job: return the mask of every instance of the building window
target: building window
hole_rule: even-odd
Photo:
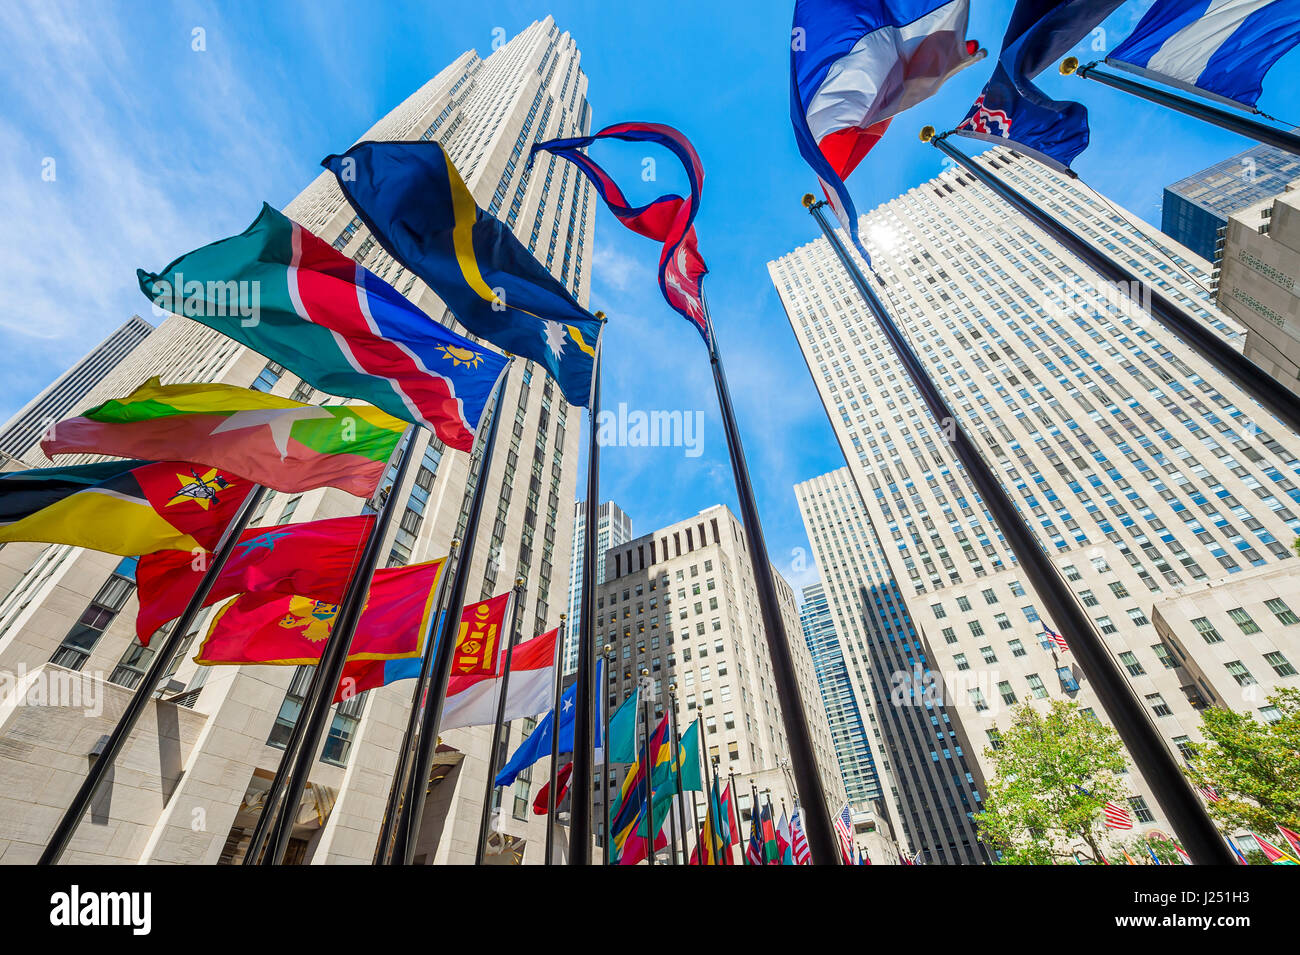
[[[284,367],[272,361],[268,361],[266,366],[251,385],[252,389],[264,392],[270,392],[286,371]]]
[[[1068,693],[1079,691],[1079,685],[1073,674],[1072,669],[1068,666],[1061,666],[1057,668],[1057,674],[1063,690]]]
[[[1141,626],[1148,625],[1149,621],[1140,608],[1133,608],[1126,611],[1134,625]]]
[[[1145,698],[1148,703],[1157,717],[1172,716],[1172,711],[1160,693],[1147,694]]]
[[[1265,661],[1274,669],[1278,676],[1286,677],[1287,676],[1296,675],[1297,671],[1295,667],[1289,662],[1281,652],[1273,651],[1264,654]]]
[[[1119,658],[1121,662],[1126,668],[1131,676],[1140,676],[1144,674],[1145,670],[1137,659],[1133,652],[1129,651],[1120,652]]]
[[[1195,628],[1200,633],[1207,644],[1215,644],[1223,641],[1222,637],[1206,617],[1199,617],[1191,621]]]
[[[1098,617],[1096,621],[1102,633],[1109,634],[1118,632],[1118,628],[1114,624],[1109,616]]]
[[[1027,655],[1020,638],[1009,640],[1008,645],[1012,651],[1013,657],[1022,657]]]
[[[1178,662],[1169,651],[1166,645],[1162,642],[1151,646],[1155,655],[1165,668],[1177,668]]]
[[[981,690],[977,688],[969,689],[970,700],[977,712],[982,712],[988,710],[988,705]]]
[[[1282,599],[1278,598],[1275,598],[1265,601],[1265,605],[1269,611],[1273,613],[1280,622],[1285,625],[1292,625],[1300,622],[1300,618],[1292,611]]]
[[[1239,626],[1243,633],[1248,634],[1260,633],[1260,629],[1251,617],[1248,612],[1241,608],[1236,608],[1228,611],[1230,618]]]
[[[1253,685],[1258,683],[1241,661],[1237,660],[1225,664],[1225,667],[1234,678],[1239,685],[1244,686]]]
[[[1005,704],[1010,705],[1014,705],[1017,701],[1014,691],[1009,681],[1001,681],[998,685],[998,691]]]
[[[965,654],[959,653],[954,656],[954,660],[957,670],[962,671],[966,670],[970,668]]]
[[[998,662],[991,646],[984,646],[979,648],[985,663],[992,664]]]
[[[51,658],[50,663],[74,670],[81,670],[105,630],[134,591],[137,558],[129,557],[122,560],[71,629]]]
[[[946,617],[946,612],[941,603],[937,603],[930,606],[936,618],[942,618]]]
[[[1032,693],[1035,698],[1045,698],[1048,694],[1045,686],[1040,677],[1036,674],[1027,674],[1026,679]]]
[[[1268,705],[1260,708],[1261,716],[1267,724],[1274,724],[1282,719],[1282,714],[1279,708],[1273,705]]]
[[[1138,822],[1145,823],[1151,823],[1155,821],[1154,815],[1146,805],[1144,797],[1138,796],[1131,796],[1128,800],[1132,809],[1134,816]]]

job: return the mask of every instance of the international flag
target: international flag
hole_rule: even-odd
[[[764,865],[780,865],[780,854],[777,841],[776,824],[771,810],[768,805],[763,805],[760,814],[760,825]]]
[[[210,607],[240,593],[270,593],[314,598],[333,605],[341,601],[362,549],[374,524],[373,515],[358,515],[304,523],[245,529],[203,604]],[[136,573],[139,607],[135,629],[141,643],[147,645],[151,636],[162,626],[182,613],[207,568],[207,558],[196,558],[191,551],[169,550],[141,556]]]
[[[694,325],[707,342],[709,333],[702,295],[702,280],[708,270],[698,250],[693,223],[699,209],[704,171],[696,149],[680,131],[663,123],[625,122],[611,125],[590,136],[551,140],[533,145],[529,162],[539,150],[569,159],[591,181],[613,215],[630,230],[661,243],[658,277],[661,292],[670,306]],[[593,143],[607,138],[660,145],[672,152],[681,162],[687,178],[689,195],[666,194],[645,205],[633,207],[607,172],[583,151]]]
[[[796,0],[792,24],[790,70],[790,111],[799,153],[816,173],[830,205],[862,254],[870,261],[858,237],[858,216],[844,181],[883,134],[894,116],[932,96],[949,77],[985,56],[976,41],[966,39],[969,0]]]
[[[1279,825],[1275,826],[1283,836],[1291,850],[1300,858],[1300,835],[1286,827]]]
[[[407,425],[379,409],[365,405],[316,406],[255,390],[217,383],[163,385],[156,376],[124,398],[113,399],[53,426],[40,443],[45,455],[87,453],[156,460],[177,457],[225,468],[251,481],[285,493],[295,493],[329,485],[364,498],[373,494]]]
[[[1106,62],[1150,79],[1252,112],[1262,91],[1262,79],[1279,58],[1300,42],[1300,0],[1155,0],[1131,35],[1107,55]]]
[[[1050,642],[1056,646],[1062,653],[1070,651],[1068,645],[1064,637],[1050,628],[1045,626],[1044,634]]]
[[[643,746],[626,774],[612,805],[610,832],[617,855],[618,864],[635,864],[637,851],[644,852],[644,842],[640,837],[646,806],[645,784],[648,768],[670,759],[665,753],[668,746],[668,724],[666,714]]]
[[[639,710],[639,686],[634,686],[631,693],[611,716],[609,720],[609,762],[614,763],[634,763],[637,759],[637,721]]]
[[[358,143],[344,154],[328,156],[321,164],[334,173],[344,194],[377,241],[396,261],[424,280],[469,332],[515,355],[537,362],[548,370],[571,405],[588,406],[601,322],[584,309],[561,283],[534,258],[505,225],[479,208],[442,146],[436,141]]]
[[[1071,162],[1089,143],[1089,131],[1086,107],[1074,101],[1052,101],[1031,80],[1058,60],[1121,4],[1123,0],[1016,0],[993,75],[955,132],[995,144],[1009,145],[1068,175]]]
[[[556,799],[556,807],[560,805],[568,793],[573,766],[573,762],[569,761],[557,770],[556,779],[558,791]],[[541,786],[534,800],[532,810],[534,815],[544,815],[548,813],[550,782],[548,778]]]
[[[1152,859],[1155,865],[1161,865],[1163,864],[1149,842],[1144,842],[1144,845]]]
[[[1187,865],[1191,865],[1193,864],[1188,853],[1177,843],[1173,843],[1173,847],[1175,852],[1179,857],[1181,864]]]
[[[907,866],[915,865],[915,856],[911,859],[904,857],[902,853],[898,852],[900,864]],[[1076,865],[1077,863],[1077,852],[1076,854]]]
[[[700,844],[704,849],[699,864],[708,865],[730,865],[730,831],[727,819],[723,816],[721,799],[718,787],[718,780],[715,779],[710,787],[709,796],[709,810],[706,815],[701,831]]]
[[[136,270],[141,289],[158,307],[199,321],[287,368],[324,393],[362,400],[400,419],[426,426],[450,447],[469,452],[485,404],[508,359],[457,335],[427,316],[388,284],[267,204],[260,214],[242,234],[213,243],[179,258],[157,273]],[[232,301],[247,298],[249,317],[242,317]]]
[[[1208,783],[1204,783],[1197,786],[1197,790],[1208,802],[1213,803],[1219,801],[1221,797],[1215,787]]]
[[[201,665],[267,664],[272,665],[313,665],[318,663],[336,620],[340,605],[307,597],[269,593],[246,593],[235,598],[216,612],[194,660]],[[444,559],[420,564],[376,570],[346,658],[350,661],[376,661],[419,656],[434,608],[436,584]]]
[[[1252,831],[1251,834],[1268,861],[1273,864],[1300,864],[1294,859],[1278,847]]]
[[[747,863],[751,865],[763,865],[763,844],[759,824],[759,809],[756,791],[751,788],[752,799],[751,806],[751,822],[749,839],[745,850]]]
[[[552,732],[555,725],[553,708],[542,716],[531,734],[524,740],[499,771],[495,781],[496,786],[510,786],[523,770],[544,758],[549,758],[551,751]],[[558,753],[569,753],[573,751],[574,728],[576,704],[576,681],[564,691],[561,700],[561,711],[558,730],[559,734]],[[603,721],[598,708],[594,721],[594,745],[598,750],[605,744],[602,737]],[[604,658],[598,658],[594,686],[604,687]]]
[[[854,844],[852,814],[849,806],[846,802],[832,820],[833,827],[838,839],[842,860],[846,864],[851,864],[852,852]]]
[[[1113,801],[1107,801],[1104,807],[1105,824],[1107,828],[1122,830],[1132,829],[1133,825],[1133,820],[1128,810]]]
[[[795,808],[791,822],[791,845],[795,865],[810,864],[811,856],[799,809]]]
[[[218,467],[171,461],[116,460],[75,466],[27,470],[0,474],[0,543],[26,541],[71,545],[123,556],[133,556],[171,549],[194,551],[213,550],[254,485]]]
[[[692,721],[686,731],[682,733],[677,746],[678,757],[674,769],[680,781],[680,786],[683,792],[692,791],[704,792],[702,778],[699,745],[698,723]],[[611,738],[613,738],[613,730],[611,721]]]
[[[741,845],[741,836],[739,816],[731,788],[729,784],[724,787],[719,801],[721,809],[721,817],[726,825],[726,840],[723,848],[725,863],[729,865],[734,864],[731,852],[732,847]]]
[[[784,809],[776,828],[780,865],[794,865],[793,850],[793,839],[787,814]]]

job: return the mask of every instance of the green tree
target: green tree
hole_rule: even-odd
[[[1126,764],[1121,741],[1115,732],[1071,701],[1053,700],[1044,715],[1027,702],[1011,709],[1009,727],[984,754],[995,768],[984,798],[985,810],[975,816],[984,842],[1001,853],[1002,864],[1051,864],[1076,862],[1075,852],[1094,863],[1102,863],[1107,839],[1102,809],[1108,801],[1123,801],[1129,793],[1122,777]]]
[[[1264,834],[1273,833],[1276,823],[1300,832],[1300,690],[1282,687],[1266,699],[1282,714],[1274,723],[1260,723],[1249,713],[1214,707],[1204,711],[1201,730],[1206,741],[1193,749],[1187,772],[1196,785],[1212,785],[1220,798],[1208,804],[1211,816],[1229,828],[1249,828]]]
[[[1124,856],[1125,851],[1136,864],[1155,864],[1150,857],[1153,851],[1162,864],[1178,865],[1183,863],[1175,848],[1175,844],[1172,840],[1137,836],[1121,844],[1114,846],[1107,856],[1111,864],[1125,865],[1130,863]],[[1151,852],[1147,851],[1149,845]]]

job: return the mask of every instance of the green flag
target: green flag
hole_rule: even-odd
[[[609,762],[614,763],[634,763],[637,759],[636,731],[639,691],[638,686],[609,719]]]
[[[679,742],[678,762],[681,788],[684,791],[703,791],[699,746],[698,723],[693,721],[687,730],[682,735]]]

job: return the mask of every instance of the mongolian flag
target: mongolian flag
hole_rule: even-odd
[[[594,318],[549,271],[543,267],[505,225],[479,208],[442,146],[436,141],[359,143],[342,155],[329,155],[321,164],[336,174],[340,188],[376,241],[398,262],[424,281],[471,333],[515,355],[538,362],[548,370],[571,405],[588,406],[602,320]]]
[[[111,400],[53,426],[40,442],[44,454],[88,453],[151,459],[178,457],[222,466],[251,481],[285,493],[295,493],[325,486],[335,487],[364,498],[373,494],[407,425],[374,407],[363,405],[316,406],[254,390],[216,383],[163,385],[156,376],[125,398]]]
[[[136,556],[161,550],[182,549],[187,552],[213,550],[254,485],[219,468],[187,463],[128,460],[0,473],[0,542],[31,541],[71,545],[123,556]]]
[[[210,606],[242,593],[271,593],[306,597],[332,604],[341,600],[375,520],[372,515],[360,515],[306,523],[247,529],[241,536],[204,604]],[[142,556],[137,569],[139,607],[136,630],[140,642],[146,646],[151,636],[164,624],[181,614],[206,569],[206,557],[183,551],[170,550]]]
[[[201,665],[237,664],[309,665],[318,663],[337,616],[338,604],[294,595],[250,593],[236,597],[217,612],[194,660]],[[374,661],[419,656],[434,608],[437,580],[445,560],[376,570],[348,654],[348,660]]]
[[[141,291],[160,308],[199,321],[287,368],[324,393],[362,400],[400,419],[425,426],[450,447],[469,452],[481,414],[508,359],[455,334],[427,316],[393,288],[312,233],[266,204],[246,231],[182,256],[157,273],[136,270]]]
[[[699,209],[704,171],[698,155],[689,140],[673,127],[656,123],[626,122],[609,126],[593,135],[547,141],[533,145],[530,157],[538,151],[546,151],[569,160],[591,181],[611,212],[629,229],[662,244],[658,274],[661,291],[670,306],[695,325],[707,343],[709,334],[704,308],[701,283],[708,270],[698,251],[693,223]],[[670,150],[681,161],[688,179],[689,197],[667,194],[644,205],[633,207],[607,172],[582,151],[593,142],[605,138],[654,143]]]

